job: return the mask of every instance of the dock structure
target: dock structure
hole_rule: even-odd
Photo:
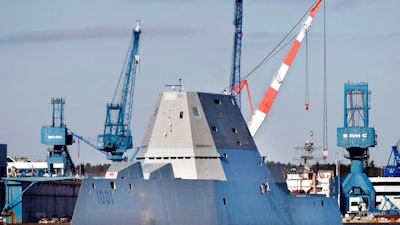
[[[47,168],[47,163],[23,161],[25,162],[8,162],[7,151],[7,144],[0,144],[0,173],[1,177],[0,188],[0,199],[1,209],[0,222],[5,222],[9,224],[20,223],[36,223],[45,218],[49,218],[60,221],[69,221],[72,216],[82,180],[78,177],[70,176],[45,176],[38,171]]]

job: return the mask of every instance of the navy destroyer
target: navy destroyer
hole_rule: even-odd
[[[73,225],[92,225],[159,224],[306,224],[341,224],[341,218],[336,199],[318,195],[296,195],[289,193],[282,170],[277,165],[265,163],[260,154],[233,96],[218,94],[178,91],[160,93],[158,101],[151,115],[150,121],[135,162],[114,162],[102,178],[90,177],[83,180],[72,220]]]
[[[235,95],[189,92],[180,86],[179,90],[161,93],[154,109],[150,115],[150,122],[139,149],[133,162],[124,161],[122,154],[133,145],[130,130],[130,115],[132,104],[125,103],[133,98],[133,86],[127,83],[134,81],[140,28],[134,30],[133,46],[126,74],[124,89],[120,104],[109,104],[107,109],[119,111],[118,122],[114,128],[114,120],[106,119],[105,131],[113,131],[99,136],[101,148],[95,148],[106,152],[114,162],[103,177],[89,177],[82,182],[72,219],[72,225],[88,225],[169,224],[173,225],[216,224],[341,224],[341,217],[336,199],[320,195],[294,195],[289,192],[283,172],[278,165],[266,163],[261,156],[254,141],[253,136],[262,123],[297,50],[310,25],[321,0],[317,0],[287,56],[248,126],[239,108],[240,102],[235,99]],[[236,83],[232,82],[233,87],[231,92],[236,92]]]

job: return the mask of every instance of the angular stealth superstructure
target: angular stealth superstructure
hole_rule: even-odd
[[[185,179],[230,180],[244,179],[250,175],[241,167],[247,163],[241,162],[236,165],[232,165],[237,155],[245,154],[251,155],[261,163],[261,159],[258,155],[256,146],[244,122],[241,114],[233,99],[227,96],[215,95],[191,92],[166,92],[159,96],[159,103],[155,109],[142,143],[141,149],[137,155],[137,160],[142,163],[145,177],[157,167],[156,165],[171,163],[175,177]],[[252,169],[259,169],[255,163]]]
[[[281,170],[275,165],[265,165],[261,157],[233,96],[182,91],[184,92],[165,92],[160,95],[156,106],[152,113],[149,125],[136,158],[136,162],[115,162],[107,172],[105,178],[88,178],[83,181],[72,221],[72,225],[109,224],[123,225],[128,224],[290,224],[341,224],[341,220],[337,200],[323,196],[295,195],[289,193]]]

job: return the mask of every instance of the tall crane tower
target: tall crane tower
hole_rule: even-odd
[[[49,146],[48,149],[47,163],[48,165],[48,173],[53,175],[62,176],[66,176],[68,171],[75,175],[75,167],[73,162],[68,151],[67,145],[72,145],[73,141],[73,136],[71,132],[69,132],[64,122],[64,109],[65,99],[61,98],[51,98],[52,110],[52,123],[50,126],[46,126],[42,127],[41,132],[41,143]]]
[[[235,88],[238,86],[241,81],[240,67],[241,61],[241,53],[242,31],[242,18],[243,4],[243,0],[236,0],[235,3],[235,10],[234,19],[233,23],[235,27],[234,38],[233,54],[232,59],[232,64],[231,75],[230,88],[231,94],[235,96],[236,101],[240,109],[241,103],[241,96],[240,91],[234,92]]]
[[[124,82],[122,86],[118,85],[111,103],[107,104],[106,117],[103,134],[98,135],[97,140],[97,145],[91,143],[91,142],[76,134],[74,136],[95,148],[101,151],[107,155],[107,158],[113,161],[120,161],[124,160],[123,154],[128,150],[132,148],[132,138],[130,126],[131,124],[132,111],[135,83],[137,66],[140,60],[138,53],[140,33],[141,35],[140,21],[137,21],[136,27],[132,30],[133,32],[130,48],[129,56],[124,73],[120,74],[124,77]],[[119,97],[118,99],[117,94],[120,90]]]
[[[350,154],[345,156],[345,157],[351,160],[351,171],[342,183],[342,191],[346,200],[346,213],[350,211],[352,206],[359,204],[359,206],[364,205],[370,212],[375,206],[375,191],[372,184],[369,180],[367,176],[363,171],[363,162],[369,158],[368,148],[376,146],[376,137],[374,128],[369,126],[369,122],[370,94],[367,83],[349,83],[344,84],[344,127],[337,128],[337,146],[345,148]]]

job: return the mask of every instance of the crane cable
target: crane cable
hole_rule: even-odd
[[[308,31],[305,36],[305,44],[306,52],[305,50],[306,57],[305,64],[305,108],[308,112],[309,106],[309,74],[308,57]]]
[[[243,80],[247,79],[251,75],[258,69],[276,55],[280,52],[288,45],[293,42],[293,41],[296,37],[296,35],[295,35],[289,40],[286,39],[289,39],[288,38],[299,25],[308,14],[313,5],[312,5],[297,22],[291,29],[280,41],[261,61],[254,67],[251,71],[241,78],[241,80]],[[229,90],[229,87],[227,87],[223,90]],[[285,43],[283,42],[286,40],[288,41]],[[230,90],[231,92],[234,90]]]
[[[114,103],[117,93],[119,89],[120,84],[125,71],[126,66],[125,66],[127,63],[129,56],[130,50],[132,46],[133,38],[134,38],[132,34],[132,36],[130,42],[130,44],[127,51],[123,64],[120,74],[117,84],[116,88],[115,89],[111,103]]]
[[[326,59],[326,5],[324,0],[324,10],[323,15],[324,17],[323,22],[324,32],[323,36],[324,40],[324,64],[323,62],[324,68],[324,97],[323,101],[324,105],[323,112],[323,151],[324,158],[326,158],[328,154],[328,141],[327,116],[327,90],[327,78]]]
[[[78,138],[78,159],[80,156],[80,140]]]

